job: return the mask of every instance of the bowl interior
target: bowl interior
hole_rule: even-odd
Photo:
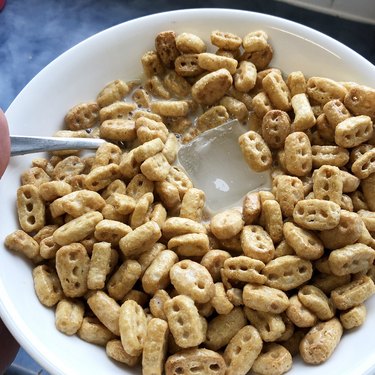
[[[281,68],[285,73],[301,69],[307,76],[319,75],[342,81],[354,81],[375,87],[375,67],[351,50],[330,38],[303,26],[275,17],[243,11],[212,9],[198,9],[153,15],[118,25],[92,37],[66,52],[50,64],[31,81],[14,101],[7,112],[11,133],[23,135],[51,135],[62,126],[62,120],[67,110],[77,103],[95,99],[96,95],[107,82],[116,79],[130,80],[140,76],[141,68],[140,59],[143,53],[153,48],[154,36],[160,31],[173,29],[178,32],[194,32],[208,42],[211,31],[218,29],[244,35],[250,31],[262,29],[268,33],[274,49],[273,66]],[[0,312],[3,319],[23,347],[49,372],[55,374],[85,375],[102,374],[141,374],[140,370],[125,368],[108,359],[103,348],[88,344],[75,337],[68,337],[55,330],[53,310],[42,307],[34,293],[30,264],[22,258],[6,250],[1,242],[0,247]],[[307,366],[296,360],[290,374],[338,373],[343,374],[365,374],[375,363],[375,354],[369,342],[375,329],[375,301],[369,301],[368,306],[368,318],[364,327],[346,334],[333,356],[326,364],[316,367]],[[14,157],[0,183],[0,202],[2,221],[0,236],[2,242],[6,235],[17,229],[15,198],[21,172],[28,168],[34,156]]]

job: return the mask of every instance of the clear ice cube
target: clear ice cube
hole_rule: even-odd
[[[252,171],[245,161],[241,152],[238,142],[239,136],[248,130],[237,121],[232,121],[203,133],[191,142],[191,143],[181,146],[178,155],[178,162],[184,169],[193,182],[194,186],[204,191],[206,195],[206,206],[210,214],[214,214],[227,208],[238,206],[242,205],[242,199],[249,192],[264,189],[270,190],[271,184],[271,179],[269,171],[259,173]]]

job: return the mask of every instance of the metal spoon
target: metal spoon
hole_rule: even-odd
[[[26,154],[47,151],[68,150],[89,149],[94,150],[107,141],[102,139],[92,138],[78,138],[48,137],[26,136],[20,136],[10,135],[11,143],[11,156],[23,155]]]

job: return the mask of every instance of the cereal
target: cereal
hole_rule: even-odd
[[[78,337],[79,337],[83,340],[93,344],[104,346],[111,340],[115,339],[117,337],[113,333],[106,328],[97,318],[93,317],[84,317],[81,325],[77,332]]]
[[[251,257],[262,261],[266,263],[272,259],[274,255],[275,248],[272,240],[268,233],[260,226],[254,225],[247,225],[246,227],[245,225],[241,234],[241,244],[244,254]]]
[[[289,116],[287,112],[276,109],[273,109],[266,112],[262,120],[262,134],[263,138],[270,148],[275,149],[279,149],[283,147],[286,139],[290,132],[291,121]]]
[[[343,147],[350,148],[355,147],[365,142],[370,139],[373,133],[373,124],[369,116],[360,115],[362,116],[351,117],[347,118],[338,124],[335,129],[335,140],[336,144]]]
[[[180,34],[176,36],[175,40],[177,49],[182,53],[186,54],[193,53],[201,53],[206,51],[206,46],[204,42],[201,38],[194,34],[185,32]]]
[[[263,88],[268,96],[274,108],[284,111],[290,110],[291,106],[290,94],[289,89],[286,84],[282,77],[278,72],[272,71],[263,78],[262,83]],[[299,121],[298,116],[296,121]]]
[[[129,120],[120,118],[114,119],[109,119],[102,122],[100,126],[100,137],[107,140],[112,141],[118,141],[127,142],[135,140],[136,136],[135,122],[133,120]]]
[[[302,132],[293,132],[286,137],[285,142],[284,151],[285,149],[285,166],[289,173],[295,176],[301,177],[307,175],[311,171],[312,165],[312,151],[310,142],[306,134]]]
[[[265,266],[264,262],[245,256],[240,256],[236,257],[231,257],[225,260],[223,266],[223,272],[226,278],[231,281],[236,281],[248,283],[255,283],[264,284],[267,280],[265,276],[261,274],[261,273]]]
[[[131,367],[132,367],[136,366],[140,359],[139,356],[132,356],[130,355],[125,351],[121,342],[121,340],[115,339],[110,339],[106,344],[106,353],[108,357],[118,362],[123,363]]]
[[[342,312],[340,315],[340,321],[343,326],[343,328],[348,329],[350,329],[361,326],[364,322],[366,318],[366,308],[365,304],[361,304],[353,307],[347,311]]]
[[[288,309],[287,307],[286,313],[289,319],[297,326],[301,328],[310,327],[314,326],[317,322],[317,316],[311,311],[303,305],[297,295],[295,295],[289,298],[290,303]]]
[[[99,106],[102,108],[114,103],[122,99],[129,91],[129,87],[124,81],[120,80],[116,80],[107,84],[99,93],[96,100]]]
[[[61,299],[58,303],[56,307],[55,314],[55,325],[58,330],[63,333],[67,335],[73,335],[77,333],[82,324],[84,316],[84,306],[82,302],[78,301],[74,301],[66,299]]]
[[[222,240],[231,238],[238,234],[242,229],[244,224],[242,218],[241,212],[234,210],[227,210],[217,214],[211,218],[210,225],[210,230],[218,239]]]

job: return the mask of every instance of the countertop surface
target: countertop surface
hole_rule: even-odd
[[[104,1],[94,0],[50,0],[46,1],[36,0],[8,0],[5,7],[0,13],[0,108],[6,110],[25,85],[40,71],[59,55],[86,38],[111,26],[139,17],[159,12],[187,8],[230,8],[246,10],[269,14],[285,18],[306,25],[322,32],[345,44],[375,64],[375,24],[356,22],[330,15],[319,13],[279,1],[249,0],[217,0],[213,1],[179,0],[170,1],[164,0],[155,0],[151,2],[143,0],[108,0]],[[46,372],[21,349],[14,363],[7,373],[8,375],[23,374],[46,374]],[[361,1],[355,2],[360,6]]]

